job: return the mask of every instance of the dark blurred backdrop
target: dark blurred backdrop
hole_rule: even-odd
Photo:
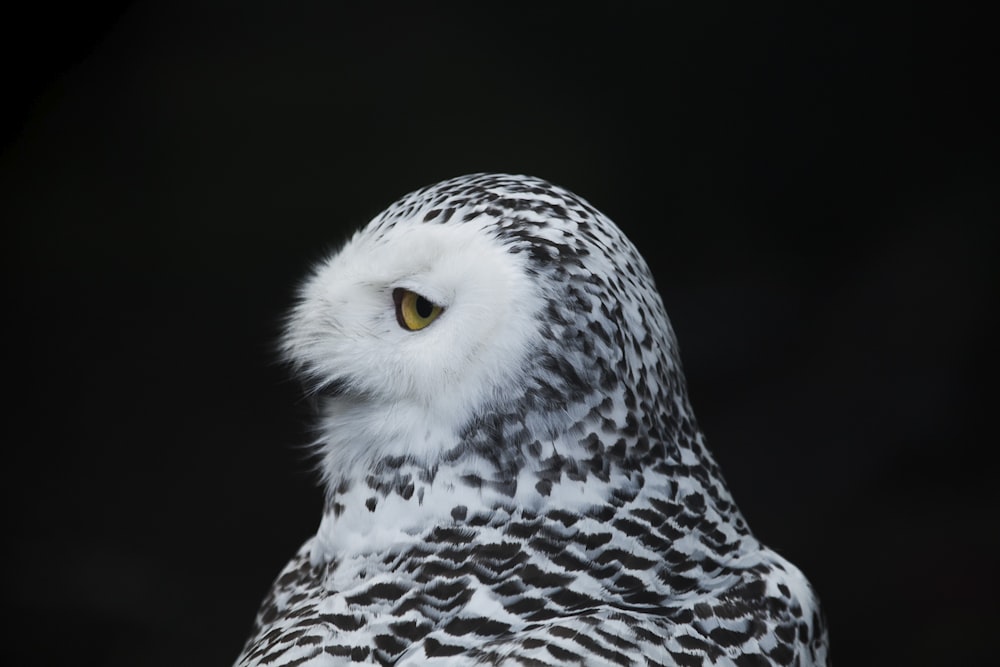
[[[285,561],[317,527],[322,499],[306,453],[308,414],[273,349],[282,316],[308,266],[398,196],[443,178],[484,169],[529,173],[569,187],[612,217],[640,247],[655,273],[679,339],[695,410],[744,512],[760,538],[803,568],[825,601],[837,664],[982,665],[994,656],[998,585],[994,408],[977,386],[995,384],[998,147],[994,29],[964,4],[762,2],[391,5],[357,2],[151,1],[37,6],[5,18],[0,202],[5,297],[4,540],[5,664],[224,666],[236,657],[264,592]]]

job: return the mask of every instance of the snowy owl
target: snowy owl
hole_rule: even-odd
[[[327,494],[320,525],[278,577],[263,603],[237,665],[310,666],[362,663],[386,665],[826,665],[828,649],[824,623],[814,591],[800,570],[753,537],[706,446],[689,403],[675,338],[646,263],[614,223],[578,195],[534,177],[477,173],[445,181],[408,194],[376,217],[306,279],[288,319],[283,345],[286,358],[318,402],[317,450]]]

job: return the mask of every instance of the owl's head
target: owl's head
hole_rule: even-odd
[[[478,174],[449,180],[409,194],[385,210],[317,268],[305,282],[287,324],[283,351],[314,393],[322,397],[320,436],[328,476],[390,456],[429,461],[465,453],[513,461],[523,458],[523,448],[536,442],[587,436],[587,419],[620,420],[634,430],[637,411],[683,389],[673,337],[649,270],[633,246],[610,220],[574,194],[534,177]]]

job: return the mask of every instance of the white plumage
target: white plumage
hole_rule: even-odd
[[[579,197],[534,177],[478,174],[446,181],[410,194],[378,216],[308,278],[289,319],[283,349],[319,404],[319,451],[328,494],[321,527],[280,575],[262,607],[238,665],[440,664],[631,665],[825,665],[826,636],[816,597],[799,570],[753,538],[725,485],[691,413],[672,331],[648,269],[638,253],[612,222]]]

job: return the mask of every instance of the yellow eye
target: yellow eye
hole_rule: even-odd
[[[409,290],[396,287],[393,292],[397,321],[402,328],[412,331],[416,331],[425,328],[439,316],[444,309],[440,306],[433,303],[424,297]]]

